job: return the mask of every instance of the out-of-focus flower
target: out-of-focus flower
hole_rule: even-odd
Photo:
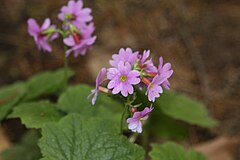
[[[108,84],[107,88],[109,89],[113,89],[112,92],[113,94],[117,94],[120,92],[125,97],[127,97],[129,93],[130,94],[134,94],[133,93],[134,90],[132,85],[135,85],[141,82],[139,77],[140,75],[139,71],[133,70],[131,70],[131,65],[127,62],[120,61],[118,65],[118,68],[109,68],[107,72],[107,79],[111,80],[110,81]]]
[[[92,105],[94,105],[97,99],[98,92],[99,90],[100,84],[104,81],[103,78],[105,76],[106,72],[106,68],[102,68],[99,72],[97,77],[96,80],[96,84],[95,89],[91,90],[91,94],[87,97],[89,98],[92,97]]]
[[[168,77],[162,84],[162,85],[164,88],[169,90],[170,88],[169,89],[170,84],[168,80],[168,78],[170,78],[173,73],[173,70],[171,69],[171,65],[172,64],[168,63],[163,64],[163,58],[161,57],[159,58],[158,73],[161,77],[162,76],[164,75]]]
[[[122,48],[120,49],[118,54],[113,54],[112,58],[113,59],[108,62],[114,67],[118,67],[118,63],[121,61],[130,63],[130,65],[134,65],[134,64],[138,58],[138,52],[133,52],[132,49],[128,48],[124,49]]]
[[[75,27],[80,28],[84,27],[85,26],[87,22],[89,22],[94,18],[90,15],[91,13],[91,9],[89,8],[83,8],[83,1],[81,0],[76,1],[72,0],[70,0],[67,6],[63,6],[61,9],[61,11],[58,16],[59,19],[63,21],[71,22]]]
[[[142,122],[143,120],[147,120],[148,119],[148,115],[153,109],[152,105],[151,107],[148,108],[147,106],[143,111],[137,112],[134,113],[132,118],[129,118],[127,119],[128,127],[132,132],[135,132],[142,133]]]
[[[94,32],[95,28],[93,23],[90,23],[90,24],[86,26],[80,30],[80,33],[75,32],[63,40],[66,45],[70,47],[71,48],[66,51],[66,56],[69,56],[71,52],[74,52],[74,56],[76,57],[80,54],[81,55],[85,55],[87,50],[92,46],[96,39],[96,36],[92,36],[93,32]]]
[[[28,22],[28,32],[34,39],[35,43],[36,43],[39,50],[42,50],[47,52],[51,52],[52,50],[51,45],[50,47],[49,41],[52,41],[58,37],[58,33],[53,31],[57,28],[56,27],[55,25],[51,25],[50,19],[48,18],[47,17],[41,27],[37,24],[36,20],[32,18],[29,18],[27,24]]]

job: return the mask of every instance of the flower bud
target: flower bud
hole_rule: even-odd
[[[134,113],[138,110],[137,109],[136,107],[131,107],[130,111],[132,112],[130,113]]]

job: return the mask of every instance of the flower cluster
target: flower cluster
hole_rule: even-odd
[[[68,57],[72,52],[76,58],[80,54],[81,55],[85,55],[87,50],[92,46],[96,39],[96,36],[92,36],[95,29],[94,23],[92,21],[93,17],[91,15],[91,8],[83,8],[83,1],[81,0],[76,1],[70,0],[67,5],[62,7],[58,16],[59,20],[61,20],[63,24],[61,28],[57,29],[55,25],[51,25],[49,17],[48,19],[47,17],[41,27],[37,23],[35,19],[31,18],[28,21],[28,30],[29,34],[33,37],[37,45],[39,50],[42,50],[46,52],[51,52],[52,49],[49,43],[59,37],[59,33],[63,38],[63,43],[67,46],[66,55]]]
[[[150,57],[150,50],[145,50],[141,55],[138,51],[134,51],[129,48],[121,48],[118,54],[114,54],[109,62],[112,67],[107,69],[105,68],[101,69],[97,77],[96,82],[96,87],[89,96],[90,98],[92,95],[92,104],[94,105],[96,101],[97,97],[98,91],[114,94],[120,94],[124,97],[134,94],[136,89],[141,89],[146,88],[146,94],[150,102],[154,102],[156,98],[160,97],[163,92],[163,88],[169,89],[170,84],[168,80],[173,73],[170,63],[163,63],[163,59],[161,56],[159,59],[159,65],[157,66],[154,65],[152,60]],[[134,132],[142,132],[141,125],[142,127],[141,120],[146,120],[149,113],[154,109],[146,107],[143,111],[139,112],[133,111],[133,117],[128,119],[127,121],[129,124],[128,128]],[[106,87],[100,86],[105,80],[107,83]],[[129,105],[133,108],[134,106]]]

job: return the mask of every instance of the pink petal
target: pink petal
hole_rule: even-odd
[[[49,44],[46,40],[42,39],[40,39],[39,42],[41,46],[44,51],[51,52],[52,50],[51,46]]]
[[[70,0],[68,3],[68,7],[70,10],[74,10],[74,8],[76,4],[76,2],[72,0]]]
[[[116,82],[114,81],[110,81],[107,86],[108,89],[111,89],[115,87],[116,86]]]
[[[118,70],[120,71],[124,70],[124,69],[125,65],[124,67],[124,63],[125,62],[121,61],[118,63]]]
[[[77,1],[75,7],[79,10],[81,10],[83,6],[83,4],[82,0],[78,0],[80,1]]]
[[[134,90],[132,85],[129,85],[127,88],[127,90],[129,94],[133,94]]]
[[[64,38],[64,40],[63,40],[66,45],[71,47],[75,45],[76,44],[73,37],[72,36],[68,36],[70,37]]]
[[[35,19],[31,18],[30,19],[29,18],[27,22],[28,24],[28,32],[31,36],[35,36],[39,34],[40,32],[40,28]]]
[[[49,18],[46,18],[44,21],[44,22],[41,27],[41,29],[42,31],[47,29],[51,26],[50,25],[51,22]]]
[[[123,86],[121,90],[121,94],[125,97],[129,96],[128,95],[128,87],[130,86],[124,85]]]
[[[137,128],[138,124],[139,126],[139,121],[135,120],[134,122],[129,123],[128,128],[131,130]]]
[[[138,133],[142,133],[142,123],[140,122],[137,127],[136,130]]]
[[[119,84],[116,86],[115,87],[112,91],[113,94],[118,94],[122,89],[123,87],[121,82],[120,84]]]
[[[107,69],[107,79],[111,80],[112,79],[116,76],[119,71],[115,68],[111,68]]]
[[[158,68],[161,69],[163,65],[163,58],[161,56],[159,59],[159,63]]]

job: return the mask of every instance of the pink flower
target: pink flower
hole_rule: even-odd
[[[131,65],[135,65],[134,64],[138,58],[138,52],[133,52],[132,49],[129,48],[125,49],[121,48],[119,51],[119,54],[114,54],[112,57],[113,60],[110,60],[109,62],[113,67],[117,67],[119,62],[121,61],[130,63]]]
[[[112,94],[117,94],[120,92],[125,97],[127,97],[129,93],[130,94],[134,94],[133,93],[134,90],[132,85],[135,85],[141,82],[139,77],[140,75],[139,71],[133,70],[131,70],[131,65],[127,62],[120,61],[118,65],[118,68],[109,68],[107,71],[107,79],[111,80],[110,81],[108,84],[107,88],[109,89],[113,89],[112,92]]]
[[[96,85],[95,89],[91,91],[91,93],[88,97],[88,98],[92,97],[92,105],[94,105],[96,101],[99,89],[100,84],[104,81],[103,78],[105,76],[106,72],[106,68],[102,68],[99,72],[97,77],[96,80]]]
[[[169,63],[163,64],[163,58],[161,57],[159,58],[158,73],[160,75],[164,75],[168,77],[162,84],[162,85],[164,88],[169,90],[170,88],[169,89],[170,84],[168,80],[168,78],[170,78],[173,73],[173,70],[171,68],[171,64]]]
[[[148,95],[148,100],[154,102],[156,97],[157,98],[161,96],[159,95],[164,92],[163,91],[161,84],[162,86],[164,82],[168,82],[167,79],[172,75],[173,71],[171,70],[162,70],[161,73],[158,74],[153,78],[152,82],[148,85],[146,95]]]
[[[63,21],[66,20],[71,22],[74,26],[78,28],[82,28],[86,23],[91,21],[94,18],[90,15],[91,13],[91,9],[89,8],[83,8],[83,4],[82,0],[74,1],[75,0],[70,0],[67,6],[63,6],[61,9],[61,11],[58,16],[59,19]]]
[[[52,41],[58,37],[58,33],[50,31],[53,30],[56,28],[55,25],[50,25],[50,23],[51,23],[49,18],[45,19],[45,20],[41,27],[37,24],[36,20],[32,18],[30,18],[27,23],[28,23],[28,32],[34,39],[35,43],[36,43],[39,50],[42,50],[47,52],[51,52],[52,50],[52,49],[49,43],[47,42]],[[49,30],[49,34],[48,32]]]
[[[85,55],[87,50],[88,50],[95,41],[96,40],[96,36],[93,36],[92,38],[93,31],[94,33],[95,28],[93,23],[90,23],[90,24],[86,26],[80,30],[80,33],[76,33],[76,31],[73,35],[69,35],[69,37],[65,38],[64,39],[64,43],[71,48],[66,51],[66,56],[69,56],[70,54],[70,53],[74,52],[74,56],[76,57],[80,54],[81,55]]]
[[[153,102],[156,100],[154,99],[160,97],[160,94],[163,93],[163,89],[162,89],[161,85],[166,79],[166,77],[161,77],[158,75],[156,76],[155,76],[150,84],[149,84],[147,88],[146,95],[148,95],[148,100]]]
[[[143,111],[137,112],[134,113],[132,118],[129,118],[127,119],[128,127],[132,132],[135,132],[142,133],[142,122],[140,121],[146,120],[148,119],[148,115],[153,109],[151,105],[150,108],[146,107]]]

